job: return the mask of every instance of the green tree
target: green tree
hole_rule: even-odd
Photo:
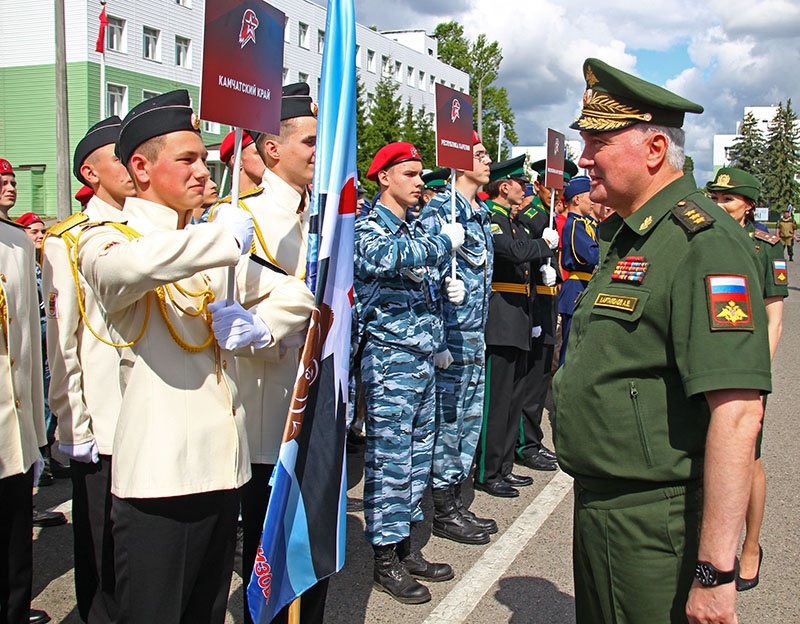
[[[376,152],[382,147],[389,143],[399,140],[401,124],[403,117],[400,98],[397,94],[399,86],[394,80],[387,76],[383,76],[376,86],[375,93],[366,116],[366,122],[363,135],[363,141],[359,141],[359,152],[357,160],[362,171],[365,175]],[[363,184],[371,196],[378,191],[378,186],[374,182],[364,179]]]
[[[694,163],[693,158],[689,156],[685,156],[683,171],[684,175],[693,175],[694,169]]]
[[[366,103],[365,86],[357,73],[357,93],[356,128],[357,150],[357,166],[361,173],[361,179],[363,183],[369,164],[364,144],[367,126],[368,122],[367,117],[368,112]]]
[[[400,139],[413,144],[420,153],[424,168],[435,168],[435,131],[433,125],[433,115],[426,112],[421,108],[415,112],[410,102],[403,108],[403,118],[400,128]]]
[[[795,179],[800,171],[800,130],[798,130],[798,119],[789,99],[785,108],[781,102],[775,116],[769,125],[765,153],[765,166],[762,194],[773,210],[783,211],[790,203],[797,208],[800,189],[800,185]]]
[[[498,144],[500,124],[504,126],[504,134],[505,140],[500,152],[501,159],[506,159],[510,157],[510,145],[518,142],[518,137],[514,128],[515,118],[508,101],[508,96],[505,87],[488,87],[484,92],[483,127],[482,141],[492,159],[496,160],[498,153]]]
[[[766,148],[766,141],[762,132],[758,126],[758,121],[752,113],[748,112],[745,116],[741,126],[740,134],[736,138],[728,153],[728,159],[733,167],[741,168],[759,179],[764,184],[764,160]]]

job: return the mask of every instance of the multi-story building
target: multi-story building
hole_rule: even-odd
[[[122,115],[148,97],[178,88],[187,88],[197,107],[201,77],[203,23],[205,0],[110,0],[106,6],[108,21],[105,39],[105,85],[100,84],[101,54],[95,51],[101,5],[87,0],[65,0],[70,154],[88,127],[100,119],[101,97],[108,114]],[[17,172],[19,198],[13,214],[28,211],[56,215],[56,121],[54,17],[53,3],[4,0],[0,32],[0,156],[11,161]],[[401,100],[434,112],[434,84],[439,82],[465,92],[470,88],[468,75],[438,60],[436,41],[421,31],[379,32],[358,24],[357,29],[357,63],[368,103],[382,75],[396,80]],[[326,9],[308,0],[269,0],[285,14],[283,83],[307,81],[316,100],[325,38]],[[203,121],[203,140],[211,147],[217,146],[229,128],[211,121]],[[210,150],[210,162],[218,155]]]

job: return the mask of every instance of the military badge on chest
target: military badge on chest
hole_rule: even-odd
[[[612,274],[612,281],[640,283],[643,281],[649,267],[649,263],[645,261],[644,256],[628,256],[618,262]]]
[[[730,275],[714,275],[706,277],[710,324],[711,331],[722,330],[743,330],[752,331],[754,327],[751,311],[750,298],[746,276]]]

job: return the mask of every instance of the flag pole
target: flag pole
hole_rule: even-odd
[[[100,87],[99,91],[100,97],[100,120],[105,119],[106,117],[106,109],[105,86],[106,79],[105,52],[105,41],[103,41],[103,50],[101,54],[100,71]],[[106,0],[101,0],[100,4],[105,8],[107,4]]]
[[[556,189],[552,188],[549,190],[551,191],[550,206],[549,225],[550,229],[554,229],[554,215],[555,193]],[[547,261],[548,266],[552,266],[552,258],[548,258]]]
[[[451,223],[455,224],[456,222],[456,170],[452,167],[450,171],[451,179]],[[456,251],[453,251],[451,261],[451,275],[453,280],[457,279],[457,268]]]
[[[298,596],[295,600],[290,603],[288,611],[288,624],[300,624],[300,618],[301,600],[302,596]]]
[[[239,208],[240,171],[241,163],[241,148],[243,132],[241,127],[234,127],[234,160],[232,174],[231,206],[235,208]],[[227,306],[233,305],[234,297],[235,273],[235,265],[228,268],[227,287]]]

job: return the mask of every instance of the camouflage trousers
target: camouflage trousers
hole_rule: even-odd
[[[472,466],[482,426],[485,385],[485,350],[483,333],[465,332],[456,336],[448,335],[448,346],[454,361],[447,369],[436,369],[436,434],[432,472],[432,484],[434,488],[440,489],[461,483],[468,477]]]
[[[432,356],[425,357],[369,340],[365,346],[361,364],[367,416],[366,427],[364,510],[367,540],[374,545],[387,545],[399,542],[410,535],[410,524],[424,519],[420,504],[430,476],[435,426],[435,386]]]

